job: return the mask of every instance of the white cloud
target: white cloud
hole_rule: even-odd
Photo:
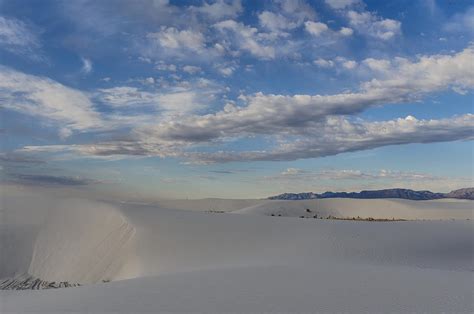
[[[121,86],[104,89],[99,89],[94,98],[106,105],[119,111],[131,109],[139,110],[146,107],[155,111],[148,114],[149,119],[156,122],[164,119],[170,116],[188,114],[195,112],[208,106],[222,91],[220,87],[211,81],[199,79],[191,82],[182,82],[175,84],[171,87],[157,89],[153,86],[143,89],[130,86]],[[118,123],[124,117],[114,117],[114,123]],[[129,114],[127,110],[122,115]]]
[[[192,30],[179,30],[173,27],[162,27],[159,32],[151,33],[147,33],[147,38],[158,43],[162,47],[166,49],[172,50],[176,50],[183,49],[192,51],[197,52],[202,52],[205,47],[205,37],[201,32]]]
[[[346,27],[342,27],[338,34],[345,36],[351,36],[355,30],[362,35],[383,40],[389,40],[401,34],[401,22],[393,19],[384,18],[379,16],[374,12],[366,11],[364,8],[363,2],[359,0],[325,0],[326,4],[348,19],[348,21],[351,28]]]
[[[81,58],[82,64],[81,72],[85,74],[89,74],[92,70],[93,66],[92,65],[92,61],[89,59],[85,58]]]
[[[172,64],[167,64],[162,61],[160,62],[159,62],[155,65],[155,69],[161,71],[165,71],[176,72],[177,69],[176,65]]]
[[[474,34],[474,6],[470,6],[465,12],[454,14],[443,26],[443,30],[448,32],[457,33],[467,33]]]
[[[145,78],[144,82],[147,84],[151,84],[151,85],[155,84],[155,79],[152,77],[148,77],[146,78]]]
[[[303,0],[280,0],[274,2],[272,6],[267,6],[265,11],[259,13],[258,17],[260,26],[270,33],[261,33],[260,36],[270,39],[285,38],[291,44],[291,36],[290,32],[303,25],[305,21],[313,19],[316,15],[312,7]]]
[[[351,28],[343,27],[342,27],[339,32],[341,35],[346,36],[351,36],[353,34],[353,30]]]
[[[37,51],[41,48],[41,44],[37,34],[32,28],[20,20],[12,18],[7,18],[0,16],[0,47],[13,53],[24,55],[34,59],[42,59]]]
[[[166,26],[162,26],[158,32],[149,32],[144,42],[138,42],[136,46],[142,60],[155,61],[158,57],[162,60],[177,60],[188,63],[196,63],[196,59],[203,63],[212,63],[217,57],[221,63],[226,58],[237,58],[245,52],[259,59],[273,59],[277,57],[293,55],[302,43],[292,37],[290,31],[302,25],[307,20],[315,16],[312,7],[302,0],[292,0],[278,1],[267,6],[263,12],[258,12],[260,27],[252,26],[236,20],[242,9],[240,1],[230,1],[220,0],[211,2],[207,1],[200,6],[190,6],[180,11],[175,11],[173,15],[177,22]],[[184,18],[190,20],[186,28],[179,22]]]
[[[356,61],[352,60],[350,60],[344,57],[339,56],[335,58],[334,61],[338,63],[339,66],[346,70],[351,70],[355,69],[358,65],[358,64]]]
[[[297,22],[293,22],[288,19],[282,15],[268,11],[264,11],[258,15],[259,20],[259,24],[263,27],[273,31],[285,30],[290,29],[297,28],[295,27],[299,26]]]
[[[345,121],[333,120],[327,120],[328,116],[354,114],[372,106],[409,101],[416,99],[427,93],[445,90],[453,87],[474,88],[473,69],[469,66],[474,54],[474,48],[466,48],[465,50],[454,55],[446,55],[424,56],[413,62],[403,59],[389,71],[389,75],[363,83],[359,92],[347,93],[323,96],[319,95],[296,95],[292,96],[276,95],[267,95],[260,93],[242,98],[248,105],[203,116],[189,117],[171,125],[161,125],[156,136],[171,139],[175,138],[182,140],[188,138],[193,141],[198,138],[202,141],[210,141],[218,138],[261,134],[304,135],[311,130],[321,128],[321,121],[339,123],[341,127],[347,126],[352,130],[354,126]],[[465,116],[463,129],[466,123],[470,122],[470,116]],[[331,127],[327,132],[331,135]]]
[[[48,78],[25,74],[6,67],[0,66],[0,92],[4,108],[40,118],[47,122],[52,123],[61,127],[61,136],[65,136],[70,135],[72,130],[77,131],[87,131],[91,129],[98,129],[103,128],[102,120],[98,112],[96,112],[92,103],[87,96],[82,92],[65,86]]]
[[[326,24],[319,22],[307,21],[303,24],[305,25],[305,30],[309,33],[314,36],[319,36],[329,30],[328,26]]]
[[[411,171],[385,170],[385,169],[370,171],[366,171],[354,169],[336,169],[306,170],[290,168],[279,174],[262,177],[260,180],[266,182],[276,182],[287,189],[297,191],[303,189],[323,192],[327,190],[340,191],[350,191],[366,189],[397,188],[401,186],[417,190],[420,189],[426,189],[442,191],[458,188],[463,187],[471,183],[471,178],[439,176],[428,173],[423,173]],[[334,184],[334,187],[330,187]]]
[[[97,97],[100,101],[108,105],[109,106],[118,108],[123,107],[155,106],[157,106],[157,95],[154,93],[142,91],[135,87],[125,86],[120,86],[104,89],[99,89]]]
[[[98,155],[103,156],[114,155],[181,156],[194,162],[205,163],[265,160],[290,160],[321,157],[391,145],[396,145],[412,143],[427,143],[460,140],[472,140],[473,115],[468,114],[463,116],[439,120],[413,120],[399,119],[381,122],[352,123],[342,118],[334,119],[311,130],[312,136],[305,137],[300,140],[284,143],[271,150],[242,152],[222,151],[214,153],[206,153],[186,152],[181,149],[191,146],[190,142],[177,142],[185,139],[161,139],[150,137],[150,133],[142,133],[139,138],[146,139],[141,141],[97,144],[93,145],[75,145],[66,149],[92,156]],[[36,147],[35,149],[47,152],[58,148],[53,147],[47,148]],[[195,134],[194,140],[200,141],[200,134]]]
[[[59,137],[64,140],[65,139],[71,136],[73,132],[70,129],[66,128],[61,128],[59,131]]]
[[[314,59],[313,63],[320,67],[327,68],[333,67],[334,66],[334,62],[332,60],[328,60],[320,58],[319,58],[315,60]]]
[[[316,171],[311,171],[295,168],[287,168],[278,175],[269,177],[270,179],[295,180],[375,180],[442,180],[447,179],[429,174],[409,171],[398,171],[382,169],[377,171],[364,171],[352,169],[327,169]]]
[[[293,176],[307,173],[307,171],[301,169],[295,168],[287,168],[287,169],[281,172],[280,175],[285,176]]]
[[[438,120],[428,120],[398,119],[389,121],[354,123],[341,117],[331,118],[317,127],[307,129],[312,133],[300,139],[282,144],[270,151],[246,152],[240,152],[196,153],[188,157],[205,163],[261,160],[290,160],[328,156],[348,152],[370,149],[390,145],[396,145],[412,143],[427,143],[460,140],[470,140],[474,139],[472,132],[474,124],[474,115],[468,114],[462,116]]]
[[[226,77],[231,76],[237,68],[237,66],[233,65],[221,65],[216,67],[218,72],[222,75]]]
[[[358,0],[325,0],[325,3],[334,9],[344,9],[355,4],[359,4],[361,2]]]
[[[218,23],[213,26],[221,32],[230,31],[239,49],[247,51],[253,55],[259,58],[266,59],[271,59],[275,58],[276,53],[274,47],[269,45],[266,45],[259,35],[258,29],[237,22],[233,20],[227,20]]]
[[[349,24],[354,28],[360,33],[368,36],[377,38],[383,40],[387,40],[391,39],[397,35],[401,34],[401,22],[391,19],[384,19],[379,17],[373,13],[365,11],[361,12],[351,10],[347,12],[347,16],[349,20]]]
[[[328,38],[330,38],[334,41],[339,39],[342,37],[347,37],[351,36],[354,32],[352,28],[346,27],[342,27],[339,31],[335,31],[329,28],[327,24],[321,22],[307,21],[303,24],[305,25],[305,30],[310,34],[316,37],[320,37],[320,36],[324,35]]]
[[[444,55],[422,56],[418,58],[417,62],[412,62],[405,58],[395,58],[392,60],[380,60],[368,59],[364,62],[373,68],[376,67],[381,76],[363,84],[365,90],[374,89],[406,91],[410,90],[419,94],[449,88],[473,89],[474,83],[474,68],[471,66],[474,55],[474,46],[470,46],[462,51],[452,55]]]
[[[187,73],[190,74],[195,74],[200,72],[203,70],[199,67],[197,66],[185,65],[187,66],[183,66],[182,70]]]
[[[346,169],[342,169],[340,170],[325,170],[318,172],[314,174],[318,179],[341,180],[345,180],[350,179],[348,180],[359,179],[365,179],[369,177],[372,177],[373,175],[365,173],[359,170]]]
[[[439,176],[428,173],[423,173],[412,171],[386,170],[385,169],[369,171],[354,169],[333,169],[311,170],[294,169],[294,171],[284,171],[279,174],[261,177],[260,180],[264,182],[276,182],[286,190],[294,191],[309,190],[321,192],[326,191],[345,191],[349,192],[358,191],[363,189],[370,190],[377,189],[398,188],[402,187],[417,190],[421,190],[447,191],[464,187],[472,183],[472,179],[468,177],[459,177]]]
[[[27,146],[17,152],[24,153],[75,153],[83,156],[107,158],[109,156],[146,156],[179,157],[185,158],[193,162],[204,163],[269,160],[278,161],[320,157],[375,148],[390,145],[396,145],[412,143],[428,143],[461,140],[473,140],[472,129],[474,122],[474,115],[467,114],[462,116],[438,120],[399,119],[379,122],[361,122],[355,123],[341,117],[330,118],[314,127],[307,129],[308,133],[306,137],[282,143],[272,150],[236,152],[228,151],[222,151],[211,153],[188,152],[186,148],[192,147],[193,141],[200,141],[208,138],[205,134],[198,132],[185,137],[174,136],[170,137],[162,136],[156,137],[161,131],[159,126],[152,129],[146,128],[134,132],[136,138],[132,141],[125,141],[78,145]],[[291,175],[300,171],[290,169],[285,175]],[[346,173],[345,176],[353,176],[358,174]],[[189,131],[193,130],[190,126]]]
[[[214,20],[220,20],[224,18],[234,18],[238,16],[243,10],[240,0],[234,0],[230,2],[227,2],[223,0],[217,0],[213,3],[204,2],[202,6],[191,6],[189,9],[193,12],[195,12],[206,15],[209,19]]]
[[[233,67],[227,67],[223,68],[220,68],[219,71],[222,75],[227,76],[228,76],[232,75],[235,70],[235,68]]]
[[[388,73],[388,72],[392,67],[391,60],[368,58],[363,61],[363,64],[370,68],[373,72],[374,71],[381,73]]]
[[[352,60],[347,60],[342,63],[342,66],[346,69],[350,70],[354,69],[357,65],[357,62],[356,62]]]
[[[194,105],[186,109],[186,104],[193,103],[198,99],[198,104],[209,104],[216,92],[209,89],[207,93],[203,93],[208,83],[196,84],[194,89],[182,87],[164,92],[135,90],[125,90],[120,93],[135,99],[128,103],[133,105],[135,101],[156,101],[162,110],[187,113],[179,119],[167,120],[156,119],[154,124],[146,123],[141,126],[136,125],[132,133],[132,141],[121,141],[98,143],[91,145],[76,145],[67,149],[84,155],[101,156],[119,155],[158,156],[174,156],[205,163],[250,160],[292,160],[302,158],[310,158],[368,149],[389,145],[473,139],[474,115],[470,114],[435,120],[418,120],[412,116],[387,121],[371,122],[346,118],[371,107],[417,100],[427,94],[457,88],[469,90],[474,88],[474,69],[471,65],[474,57],[474,47],[470,46],[462,51],[448,55],[420,56],[413,60],[398,58],[391,60],[365,60],[361,64],[373,69],[374,78],[361,84],[359,90],[329,95],[278,95],[258,93],[240,96],[240,105],[230,104],[214,113],[199,115],[194,112]],[[276,146],[260,151],[201,153],[192,150],[197,146],[207,145],[245,137],[263,137],[275,140]],[[121,101],[112,97],[106,101],[112,103]]]
[[[193,112],[208,105],[202,102],[208,99],[202,99],[201,95],[193,91],[175,91],[177,92],[163,94],[158,97],[158,101],[161,108],[165,109],[166,111],[181,114],[186,113]]]
[[[111,131],[125,127],[129,128],[162,120],[173,116],[193,113],[207,106],[214,101],[217,95],[221,93],[221,87],[205,79],[200,79],[190,82],[183,81],[176,83],[171,87],[163,88],[159,90],[155,90],[154,78],[150,77],[143,80],[146,84],[147,90],[129,86],[118,86],[106,89],[100,89],[91,95],[94,99],[90,100],[90,95],[63,85],[48,78],[25,74],[6,67],[0,66],[0,92],[4,109],[18,112],[27,115],[34,116],[43,125],[56,128],[60,137],[65,138],[70,136],[75,132],[94,132]],[[102,114],[97,111],[92,100],[99,101],[104,105],[108,106],[113,110]],[[133,108],[133,113],[129,110]]]
[[[292,20],[297,21],[300,25],[304,20],[314,19],[315,15],[316,15],[313,8],[303,0],[280,0],[276,1],[280,6],[280,11],[285,15],[292,18]]]

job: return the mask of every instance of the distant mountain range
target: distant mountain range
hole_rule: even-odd
[[[474,188],[465,188],[452,191],[448,193],[435,193],[427,190],[421,191],[416,191],[408,189],[403,189],[397,188],[395,189],[371,190],[366,190],[359,192],[326,192],[319,194],[311,192],[303,193],[286,193],[270,197],[267,199],[276,200],[300,200],[313,199],[336,198],[372,199],[392,198],[396,198],[412,200],[430,200],[448,198],[463,199],[474,200]]]

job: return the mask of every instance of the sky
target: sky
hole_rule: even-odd
[[[474,165],[473,161],[474,7],[470,1],[403,0],[381,1],[358,0],[192,1],[144,0],[88,1],[0,0],[0,29],[1,179],[3,185],[31,186],[78,195],[94,195],[123,200],[153,200],[163,198],[259,198],[286,192],[354,191],[397,187],[444,192],[473,185]]]

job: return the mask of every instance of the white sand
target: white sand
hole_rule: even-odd
[[[160,208],[173,209],[187,210],[198,211],[222,211],[226,212],[233,211],[252,206],[265,203],[269,200],[245,199],[226,199],[206,198],[208,199],[190,200],[164,200],[151,204],[149,204]]]
[[[336,198],[334,199],[321,199],[292,201],[290,200],[272,200],[252,206],[234,211],[235,213],[265,215],[281,215],[287,217],[301,217],[299,216],[311,217],[315,215],[326,217],[330,215],[340,218],[350,218],[359,216],[363,218],[391,219],[422,220],[471,219],[473,216],[474,202],[467,200],[442,199],[438,200],[420,201],[415,201],[400,199],[354,199]],[[305,210],[310,209],[309,213]]]
[[[29,274],[47,281],[66,281],[72,283],[93,283],[112,278],[128,257],[132,238],[135,230],[120,213],[114,207],[99,203],[86,203],[81,200],[69,200],[57,206],[61,206],[48,213],[49,219],[41,229],[36,239],[31,261],[28,271]]]
[[[23,213],[33,208],[17,210],[10,201],[3,202],[2,215],[0,226],[1,274],[5,276],[30,270],[40,277],[74,280],[87,285],[77,288],[34,291],[0,291],[0,313],[107,312],[121,313],[142,312],[187,312],[210,313],[235,312],[430,312],[471,312],[473,308],[472,290],[473,268],[473,225],[465,217],[472,217],[473,210],[470,202],[415,202],[395,200],[344,200],[322,200],[316,210],[335,211],[342,215],[393,217],[440,219],[445,221],[362,222],[270,217],[261,216],[285,208],[285,215],[296,216],[313,201],[264,201],[260,200],[234,201],[219,200],[219,210],[245,212],[246,215],[206,213],[209,200],[199,201],[199,211],[176,210],[192,206],[192,201],[168,201],[159,207],[127,204],[114,205],[78,200],[71,202],[49,200],[48,210],[39,210],[35,219]],[[116,281],[105,284],[99,282],[104,278]],[[12,240],[20,248],[17,253],[12,247]]]

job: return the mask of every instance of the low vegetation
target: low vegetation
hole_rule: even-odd
[[[53,289],[60,288],[77,287],[81,285],[76,283],[62,282],[51,282],[39,279],[28,275],[24,275],[16,278],[7,278],[0,281],[0,290],[30,290]]]
[[[310,219],[324,219],[329,220],[327,219],[335,220],[339,220],[360,221],[372,221],[383,222],[402,221],[407,221],[407,219],[391,218],[392,219],[384,218],[362,217],[359,216],[355,217],[338,217],[331,215],[325,217],[316,215],[310,216],[300,215],[299,218]],[[269,216],[276,217],[274,216],[282,217],[282,215],[280,214],[272,214]],[[307,213],[311,213],[311,210],[306,210]]]

